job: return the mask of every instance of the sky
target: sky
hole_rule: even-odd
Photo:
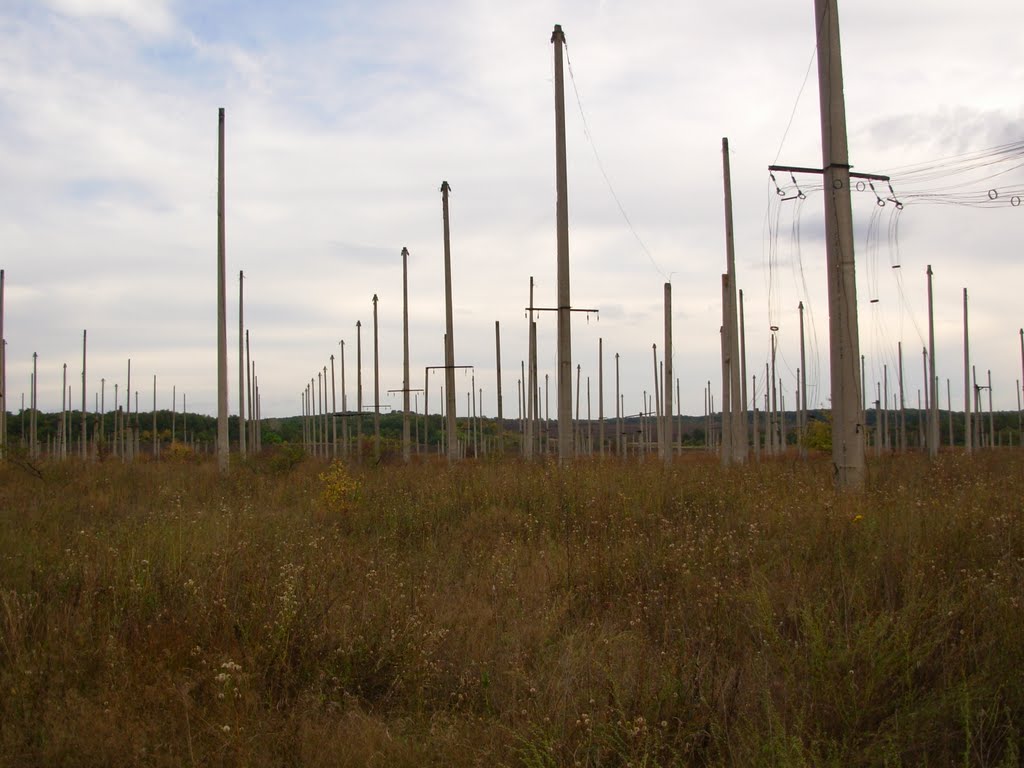
[[[361,321],[364,401],[373,402],[373,295],[378,295],[381,404],[400,408],[402,379],[402,248],[407,246],[412,387],[423,387],[424,367],[443,363],[444,305],[441,181],[450,182],[455,364],[474,366],[457,377],[460,416],[474,377],[484,415],[496,415],[495,322],[500,322],[504,416],[518,416],[517,384],[526,350],[529,277],[535,277],[537,305],[556,304],[553,24],[562,24],[567,39],[566,106],[572,304],[600,314],[573,314],[573,366],[581,365],[581,416],[590,377],[592,416],[598,416],[598,344],[603,338],[605,414],[613,414],[616,353],[626,413],[637,413],[654,382],[653,343],[663,352],[663,283],[672,282],[674,353],[684,414],[703,414],[707,382],[720,404],[721,273],[726,271],[721,139],[729,137],[738,283],[744,294],[748,371],[763,389],[773,326],[777,329],[777,375],[791,409],[799,357],[798,303],[806,305],[809,405],[828,406],[828,315],[821,193],[810,175],[794,178],[807,198],[782,202],[768,176],[769,163],[821,167],[813,3],[584,0],[503,3],[469,0],[350,2],[343,0],[3,0],[0,13],[0,263],[5,272],[8,408],[17,413],[38,353],[39,408],[60,408],[64,363],[75,404],[81,402],[82,332],[88,330],[87,401],[91,410],[102,383],[108,410],[118,383],[122,404],[129,364],[142,411],[157,404],[216,414],[217,114],[226,111],[226,215],[230,412],[238,409],[238,273],[244,270],[244,314],[265,417],[297,415],[304,386],[335,359],[338,409],[343,340],[349,408],[355,401],[356,323]],[[960,179],[958,190],[997,198],[985,208],[941,204],[925,196],[946,184],[940,179],[901,186],[900,170],[1024,140],[1024,5],[1017,0],[846,1],[839,6],[851,162],[856,170],[892,174],[896,198],[916,192],[915,204],[882,209],[868,189],[854,195],[858,305],[869,403],[884,372],[895,382],[897,345],[903,343],[907,407],[923,385],[921,347],[927,342],[926,266],[934,270],[936,353],[942,407],[950,378],[954,410],[963,409],[963,289],[969,293],[971,359],[983,384],[990,369],[995,409],[1016,409],[1021,360],[1024,207],[1010,203],[1024,185],[1019,153],[1008,158],[994,178]],[[555,416],[555,313],[538,315],[541,380],[549,372]],[[431,411],[439,410],[441,371],[430,383]],[[787,174],[776,176],[787,196],[797,189]]]

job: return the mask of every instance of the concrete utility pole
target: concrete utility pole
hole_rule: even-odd
[[[225,154],[224,143],[225,119],[224,108],[219,108],[218,156],[217,270],[217,285],[218,403],[217,456],[219,470],[225,474],[229,469],[228,396],[227,338],[226,317],[226,254],[225,231]]]
[[[379,461],[381,453],[380,418],[379,375],[379,350],[378,327],[378,297],[375,293],[372,298],[373,308],[373,333],[374,355],[374,459]]]
[[[332,353],[330,357],[331,369],[331,423],[332,445],[331,455],[333,459],[337,457],[338,440],[337,433],[337,412],[336,391],[335,368],[335,357]]]
[[[361,352],[361,321],[357,321],[356,325],[357,335],[357,407],[356,426],[357,460],[361,462],[362,458],[362,414],[363,408],[362,385]]]
[[[800,437],[800,455],[802,459],[807,459],[807,430],[808,426],[807,405],[806,369],[804,315],[804,306],[801,300],[798,306],[799,312],[800,334],[800,425],[799,433]]]
[[[5,350],[6,344],[4,333],[4,270],[0,268],[0,458],[6,458],[7,436],[7,428],[6,419],[7,415],[6,382]]]
[[[664,390],[663,401],[663,420],[664,426],[662,431],[663,447],[663,458],[666,463],[671,463],[673,458],[672,421],[672,379],[673,375],[672,362],[672,307],[671,284],[667,281],[664,285],[664,309],[665,339],[663,381]]]
[[[599,425],[598,429],[599,449],[600,456],[604,458],[605,452],[605,435],[604,412],[603,371],[603,338],[599,338],[598,382],[598,415]]]
[[[860,391],[857,367],[859,356],[859,340],[848,148],[837,0],[815,0],[822,141],[830,328],[830,364],[833,422],[833,470],[837,489],[857,491],[863,487],[865,476],[863,429],[860,417]]]
[[[554,44],[555,112],[556,174],[557,291],[558,381],[558,400],[559,460],[563,461],[573,458],[574,446],[572,415],[571,315],[568,226],[566,139],[565,130],[563,68],[563,49],[565,38],[561,26],[556,24],[550,41]]]
[[[964,420],[964,431],[965,449],[968,454],[973,450],[973,437],[971,413],[971,401],[972,397],[971,384],[971,371],[969,351],[968,300],[967,289],[963,288],[963,336],[964,358],[964,395],[965,399]]]
[[[536,322],[534,318],[534,278],[530,275],[529,286],[529,296],[528,319],[529,324],[528,347],[528,378],[526,386],[528,392],[527,411],[526,447],[525,456],[529,459],[539,452],[539,415],[537,353]]]
[[[732,375],[731,342],[729,338],[729,321],[728,317],[730,288],[728,274],[724,272],[721,276],[721,290],[723,321],[720,330],[720,345],[722,380],[722,402],[721,406],[722,438],[720,457],[722,467],[728,467],[733,461],[733,447],[732,442],[733,436],[732,421],[730,409],[732,404],[731,389]]]
[[[410,364],[409,341],[408,290],[408,260],[409,252],[406,246],[401,250],[403,269],[403,402],[403,461],[407,463],[411,460],[411,439],[409,418],[410,404]]]
[[[84,461],[87,455],[87,438],[86,415],[86,351],[87,331],[83,329],[82,386],[82,406],[80,444],[80,457]]]
[[[347,407],[347,394],[344,350],[345,344],[344,340],[339,340],[339,346],[340,350],[339,355],[339,359],[341,378],[342,406],[342,440],[343,442],[342,455],[347,457],[349,452],[348,408]]]
[[[929,381],[926,393],[930,391],[932,397],[928,400],[929,412],[927,437],[929,457],[933,458],[938,455],[939,443],[938,388],[935,366],[935,349],[932,268],[930,263],[927,267],[928,324],[928,369]]]
[[[37,438],[37,366],[38,354],[33,352],[33,370],[32,374],[30,404],[31,402],[30,427],[30,456],[36,459],[38,455]]]
[[[243,459],[246,455],[246,415],[245,411],[246,401],[246,370],[244,354],[244,340],[243,287],[244,273],[241,269],[239,275],[239,335],[238,339],[239,349],[238,363],[239,385],[239,454]]]
[[[499,449],[499,453],[504,453],[504,433],[501,365],[500,326],[500,322],[495,320],[496,362],[497,394],[498,441]]]
[[[904,373],[902,349],[902,341],[898,342],[898,378],[899,396],[900,426],[898,446],[900,454],[906,451],[906,423],[905,402]]]
[[[864,484],[865,464],[861,388],[857,373],[859,350],[855,271],[850,193],[850,177],[889,182],[889,176],[851,172],[849,165],[837,0],[815,0],[815,6],[823,162],[823,169],[783,166],[769,166],[769,170],[822,174],[825,193],[825,212],[829,309],[831,398],[832,402],[833,470],[836,488],[840,490],[860,490]]]
[[[246,384],[245,388],[246,394],[245,404],[247,408],[250,431],[251,429],[248,442],[252,444],[252,450],[258,451],[259,447],[258,443],[259,433],[257,421],[255,417],[254,392],[254,365],[251,360],[250,355],[250,346],[249,331],[246,329],[244,342],[245,348],[245,372]]]
[[[616,447],[617,457],[621,459],[623,455],[623,431],[622,418],[623,412],[620,390],[620,356],[618,352],[615,353],[615,378],[616,382],[615,387],[616,417]]]
[[[740,372],[741,376],[740,397],[743,404],[740,412],[742,416],[744,425],[744,436],[746,436],[748,399],[745,336],[744,307],[743,292],[740,288],[738,292],[739,330],[740,344]]]
[[[450,187],[447,181],[443,181],[440,190],[442,195],[443,232],[445,284],[446,318],[445,351],[445,378],[448,455],[449,463],[458,459],[458,442],[455,438],[456,434],[456,422],[455,370],[453,334],[453,318],[449,208],[448,200]]]
[[[730,374],[728,402],[722,404],[723,414],[729,412],[730,443],[732,452],[731,459],[734,463],[744,464],[748,456],[745,398],[741,394],[743,387],[743,374],[740,362],[740,342],[737,324],[737,285],[731,185],[731,174],[728,138],[722,138],[724,193],[728,288],[727,295],[725,334]]]

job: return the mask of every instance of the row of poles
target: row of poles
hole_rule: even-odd
[[[826,255],[828,282],[832,424],[832,456],[835,484],[839,490],[857,490],[864,486],[866,432],[863,383],[857,362],[860,358],[850,188],[850,170],[843,87],[837,0],[814,0],[822,139],[822,169],[801,169],[822,174],[825,192]],[[559,460],[573,459],[577,449],[572,407],[571,313],[575,311],[570,300],[567,181],[563,67],[564,32],[556,24],[551,39],[554,48],[557,292],[557,364],[557,439]],[[723,140],[725,186],[727,271],[722,278],[722,406],[721,455],[723,464],[746,462],[750,441],[746,434],[747,423],[743,341],[740,331],[727,140]],[[223,471],[228,470],[228,431],[224,208],[224,109],[219,112],[218,197],[218,461]],[[451,255],[448,204],[449,184],[441,183],[445,270],[446,309],[445,360],[444,410],[449,461],[459,457],[455,425],[455,366],[451,287]],[[671,399],[671,285],[665,284],[665,365],[655,364],[656,377],[664,379],[655,387],[659,413],[657,437],[659,454],[669,460]],[[929,326],[930,348],[928,449],[932,456],[938,451],[936,383],[929,274]],[[407,461],[410,455],[407,281],[403,280],[405,299],[405,327],[403,455]],[[801,430],[807,426],[806,364],[803,355],[803,331],[801,322],[801,376],[798,391]],[[379,453],[379,378],[375,376],[374,416],[376,449]],[[530,312],[531,375],[534,371],[535,333],[532,296]],[[303,395],[304,416],[312,416],[312,378]],[[526,380],[527,408],[535,403],[536,377]],[[528,411],[525,453],[533,451],[532,418]],[[319,372],[318,404],[324,400],[326,369]],[[360,396],[355,415],[360,424],[363,408]],[[970,403],[968,398],[964,416],[970,425]],[[774,445],[775,426],[770,426],[770,445]],[[965,361],[965,391],[969,385],[968,367]],[[499,422],[501,402],[499,374]]]
[[[73,385],[68,382],[68,363],[62,364],[61,409],[44,445],[40,437],[40,410],[38,406],[39,378],[39,355],[33,352],[29,386],[29,401],[26,409],[25,392],[21,393],[19,443],[29,458],[36,459],[44,455],[54,459],[96,459],[107,452],[128,462],[142,454],[143,415],[140,411],[140,391],[134,389],[134,409],[131,396],[131,358],[127,362],[127,380],[123,392],[118,382],[113,383],[113,410],[108,412],[106,402],[106,378],[100,378],[100,389],[94,393],[91,431],[87,406],[87,331],[83,330],[82,338],[81,407],[78,411],[79,427],[76,436]],[[0,456],[6,456],[9,449],[8,403],[6,381],[6,338],[0,344]],[[157,378],[153,375],[153,401],[150,456],[159,458],[162,441],[157,425]],[[170,440],[172,444],[177,443],[177,399],[175,386],[172,390],[172,422]],[[182,440],[192,446],[194,436],[189,436],[187,420],[187,399],[183,393]],[[0,269],[0,327],[4,311],[3,296],[5,272]],[[112,430],[107,429],[108,416],[112,416]]]

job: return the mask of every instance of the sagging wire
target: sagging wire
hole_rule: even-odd
[[[567,67],[581,118],[584,134],[592,150],[596,163],[614,201],[628,228],[653,267],[668,282],[670,278],[658,264],[635,228],[614,188],[596,147],[586,116],[575,78],[569,54],[568,44],[563,42]]]

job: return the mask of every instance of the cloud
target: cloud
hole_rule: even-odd
[[[150,35],[165,35],[171,32],[175,26],[170,9],[170,0],[43,0],[51,9],[67,16],[93,20],[116,21]]]

